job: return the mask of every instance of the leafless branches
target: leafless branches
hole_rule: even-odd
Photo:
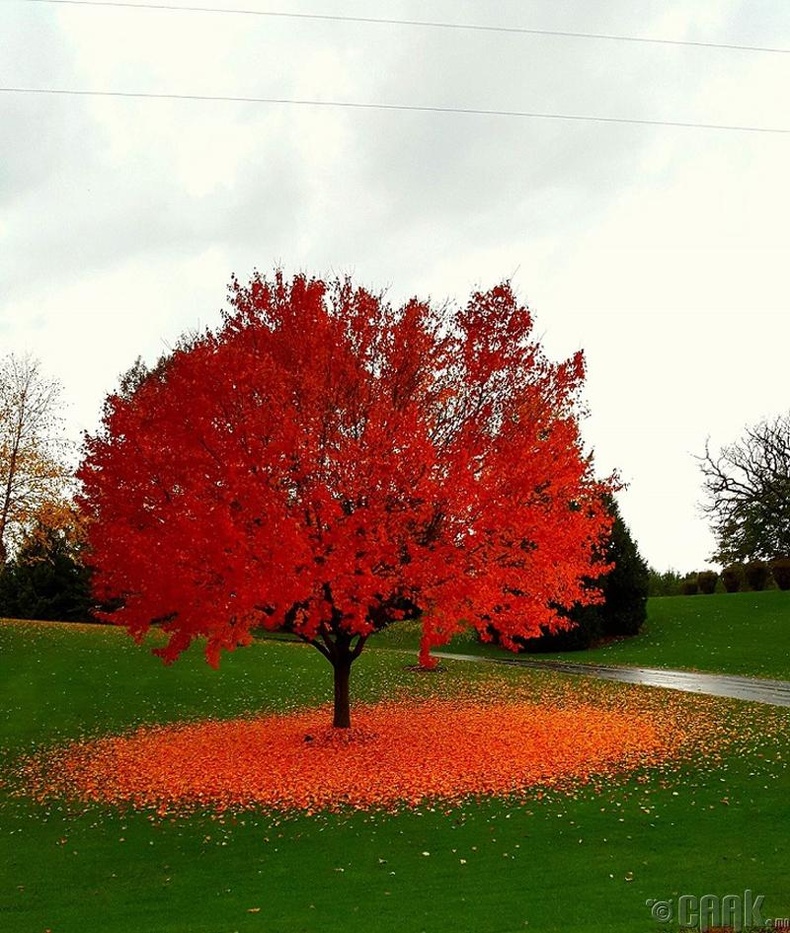
[[[742,560],[767,559],[790,555],[790,412],[771,420],[766,420],[746,429],[741,439],[713,454],[707,444],[704,455],[699,458],[704,479],[703,486],[706,498],[702,508],[710,517],[712,529],[717,539],[718,550],[714,558],[723,563]]]

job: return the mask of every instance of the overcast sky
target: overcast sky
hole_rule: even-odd
[[[139,355],[152,362],[186,330],[217,323],[232,272],[244,279],[255,268],[345,274],[400,301],[411,294],[463,301],[471,289],[509,278],[536,313],[538,330],[555,359],[584,348],[588,364],[586,437],[602,474],[616,468],[629,485],[620,506],[644,557],[658,569],[701,570],[715,545],[698,510],[701,475],[692,455],[736,439],[745,425],[789,409],[790,135],[529,117],[370,110],[258,103],[48,95],[2,91],[0,95],[0,350],[32,353],[63,386],[71,435],[95,428],[103,399]],[[790,129],[790,53],[286,17],[137,9],[32,0],[0,0],[0,83],[2,87],[358,102]],[[785,0],[305,0],[267,4],[258,0],[171,0],[172,5],[437,21],[790,49],[790,4]]]

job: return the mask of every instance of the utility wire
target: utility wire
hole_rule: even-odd
[[[377,103],[350,101],[322,100],[264,97],[88,90],[82,89],[12,87],[0,86],[0,93],[154,100],[168,100],[283,105],[382,111],[453,114],[551,120],[682,128],[768,134],[790,134],[790,128],[646,119],[494,109]]]
[[[498,33],[651,44],[782,54],[790,54],[789,48],[684,40],[666,39],[653,37],[567,31],[479,24],[355,16],[207,7],[143,2],[137,3],[118,0],[27,0],[27,2],[92,7],[111,7],[133,9],[252,16],[355,23],[457,30]]]

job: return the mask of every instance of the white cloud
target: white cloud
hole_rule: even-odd
[[[31,349],[66,387],[74,430],[94,425],[103,398],[138,355],[153,359],[186,329],[215,322],[230,275],[281,263],[289,270],[352,273],[371,287],[389,286],[395,300],[416,293],[463,300],[471,288],[510,276],[537,311],[538,328],[557,357],[584,346],[589,364],[587,434],[603,471],[617,466],[630,484],[622,510],[645,554],[657,566],[700,567],[713,546],[697,511],[700,477],[692,456],[710,436],[718,444],[735,438],[745,424],[787,407],[784,355],[788,337],[786,271],[790,262],[788,137],[606,124],[191,101],[2,96],[0,203],[0,332],[8,349]],[[0,5],[4,84],[174,93],[349,100],[775,126],[787,123],[788,56],[658,45],[261,17],[32,4]],[[375,15],[790,47],[790,22],[781,0],[647,0],[641,5],[502,1],[494,11],[471,2],[388,2]],[[321,6],[321,13],[370,16],[370,4],[358,0]],[[319,9],[305,0],[301,13]]]

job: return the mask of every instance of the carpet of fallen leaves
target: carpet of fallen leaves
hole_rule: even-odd
[[[728,758],[748,757],[756,762],[771,754],[777,739],[790,741],[790,718],[784,709],[738,703],[722,698],[512,669],[504,672],[458,661],[439,674],[414,674],[400,666],[376,665],[366,675],[366,689],[388,701],[354,705],[352,730],[332,730],[330,708],[303,708],[295,691],[281,693],[277,713],[240,712],[235,719],[203,719],[161,724],[171,711],[143,705],[138,723],[121,734],[90,734],[65,744],[39,748],[17,759],[0,781],[13,795],[85,805],[102,804],[143,809],[167,816],[201,811],[219,814],[246,808],[287,813],[372,809],[391,810],[437,803],[452,807],[474,797],[506,796],[523,801],[555,793],[574,796],[582,787],[643,786],[650,772],[658,785],[674,784],[683,770],[726,768]],[[36,637],[52,637],[44,624],[24,623]],[[85,626],[97,636],[109,632],[104,626]],[[301,646],[278,646],[277,651],[297,651]]]
[[[676,720],[655,712],[581,705],[549,705],[520,700],[496,703],[454,699],[430,699],[422,701],[379,704],[355,709],[355,727],[350,730],[331,730],[327,708],[254,718],[139,728],[130,734],[82,741],[29,758],[23,767],[26,793],[43,800],[52,796],[155,809],[162,814],[204,807],[221,810],[258,806],[268,809],[317,811],[344,808],[394,808],[432,800],[459,801],[470,796],[516,794],[537,786],[557,787],[570,781],[583,782],[662,763],[686,742]]]

